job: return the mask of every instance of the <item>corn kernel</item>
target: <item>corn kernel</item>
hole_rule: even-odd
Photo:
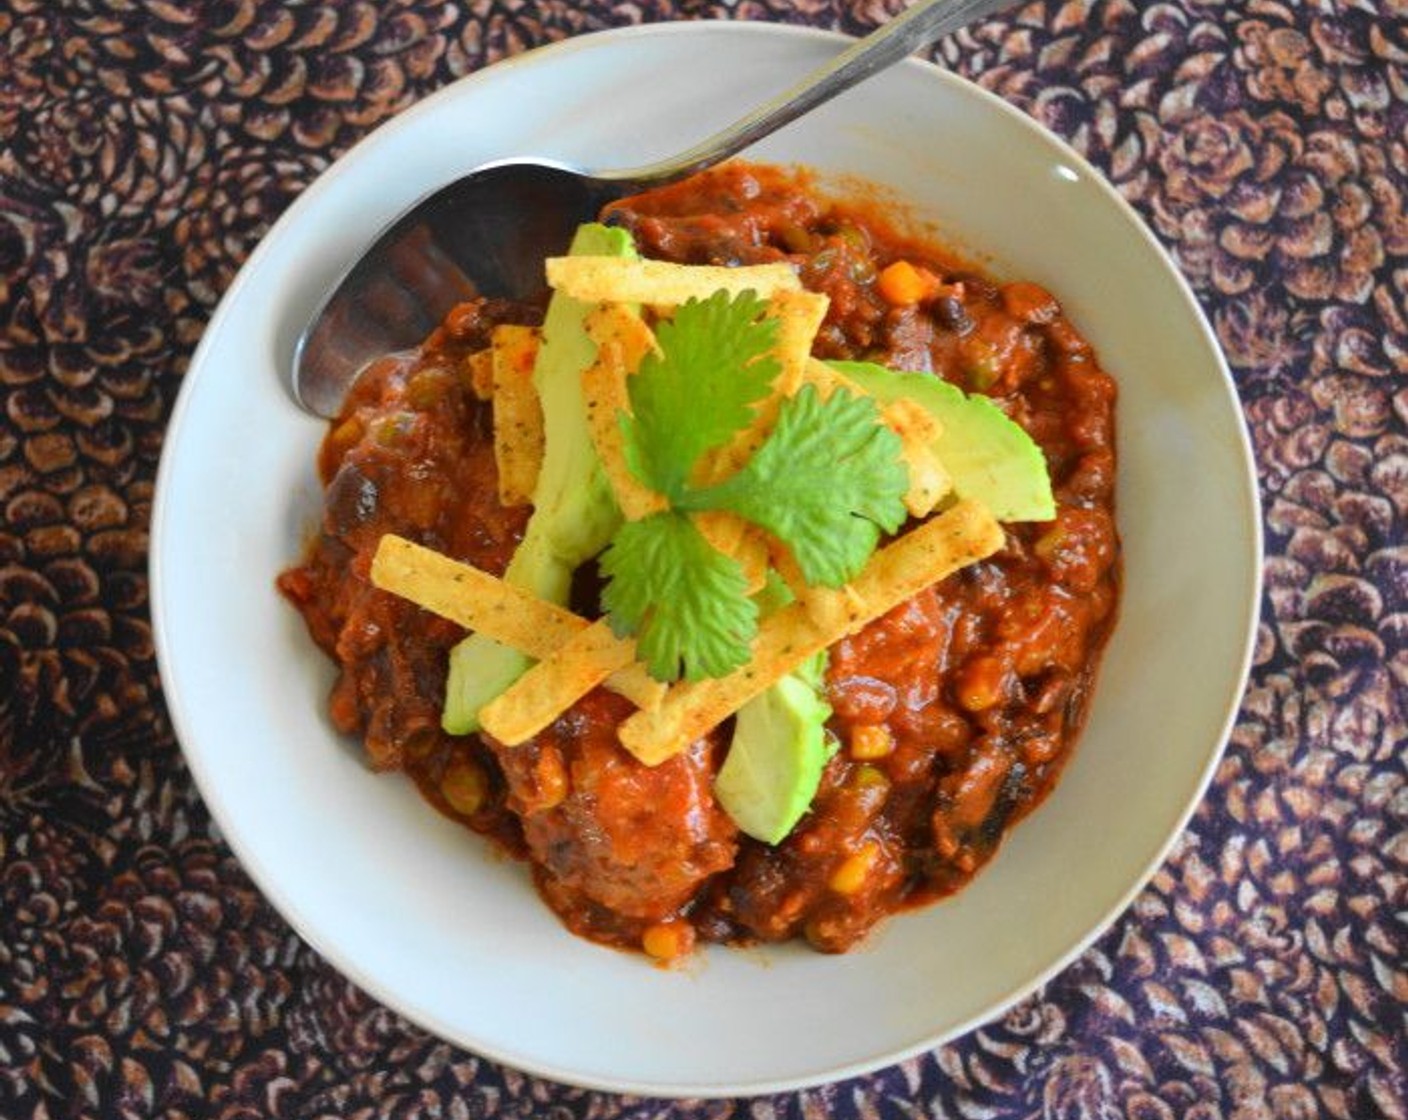
[[[1041,535],[1033,545],[1033,552],[1041,559],[1049,564],[1055,560],[1058,553],[1066,543],[1067,535],[1058,522]]]
[[[458,758],[449,763],[440,779],[440,792],[451,809],[460,815],[469,816],[479,811],[487,795],[487,780],[482,768],[470,760]]]
[[[412,408],[422,411],[432,408],[444,400],[453,384],[453,376],[447,369],[436,366],[428,366],[417,371],[406,384],[404,398]]]
[[[979,656],[965,664],[959,674],[956,687],[956,699],[967,710],[973,712],[984,711],[998,704],[1002,698],[1004,668],[1000,661],[991,657]]]
[[[867,761],[882,758],[888,755],[894,750],[895,744],[892,734],[886,724],[863,724],[854,728],[851,733],[849,752],[852,758],[858,761]]]
[[[846,858],[835,870],[828,881],[828,885],[834,892],[845,895],[853,894],[860,890],[877,860],[880,853],[879,845],[874,841],[867,841],[854,853]]]
[[[863,789],[888,787],[890,783],[888,776],[880,768],[866,764],[856,767],[851,778],[851,783],[855,786]]]
[[[339,458],[343,455],[362,438],[364,431],[361,421],[354,416],[343,421],[334,429],[327,446],[332,455]]]
[[[534,763],[533,770],[536,788],[528,811],[542,811],[556,807],[566,798],[569,786],[569,778],[561,754],[555,749],[544,749]]]
[[[646,928],[642,936],[642,948],[649,956],[662,961],[670,961],[678,959],[691,951],[694,940],[693,929],[685,922],[679,920],[653,924]]]

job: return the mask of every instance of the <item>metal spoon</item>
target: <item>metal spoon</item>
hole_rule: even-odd
[[[580,222],[592,220],[608,202],[677,180],[721,162],[933,40],[1014,2],[1010,0],[919,0],[907,10],[739,121],[672,158],[630,169],[587,172],[545,159],[497,161],[480,167],[420,200],[386,227],[334,287],[299,338],[295,347],[292,392],[297,402],[316,415],[335,416],[356,377],[371,359],[418,345],[455,304],[477,295],[525,298],[543,289],[542,260],[563,251]]]

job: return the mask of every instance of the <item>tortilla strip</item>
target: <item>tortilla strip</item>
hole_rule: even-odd
[[[678,264],[653,260],[581,255],[550,258],[545,262],[549,287],[586,302],[636,303],[656,307],[674,307],[693,299],[704,300],[722,289],[733,295],[750,289],[764,299],[781,290],[800,290],[801,285],[796,273],[788,264],[773,264],[735,267]]]
[[[909,475],[909,486],[903,500],[911,516],[924,517],[953,489],[951,477],[934,450],[934,445],[941,433],[941,427],[934,415],[917,402],[902,398],[882,407],[882,421],[900,437]]]
[[[919,517],[928,516],[953,489],[951,477],[929,444],[906,444],[903,454],[909,469],[909,486],[903,499],[907,510],[911,516]]]
[[[820,359],[812,358],[806,364],[803,374],[804,381],[814,385],[823,400],[829,399],[830,395],[840,387],[857,396],[867,396],[860,385]]]
[[[551,658],[558,649],[592,625],[588,620],[478,569],[392,534],[382,536],[371,566],[371,583],[456,623],[537,659]],[[603,683],[644,709],[658,704],[661,687],[636,663],[611,674]]]
[[[911,439],[930,445],[942,435],[941,425],[935,416],[921,404],[909,398],[899,398],[882,406],[882,417],[885,423],[907,442]]]
[[[597,359],[582,372],[582,387],[589,433],[609,484],[625,518],[636,520],[667,508],[666,499],[640,482],[631,471],[626,461],[619,414],[630,411],[627,378],[655,346],[653,333],[637,313],[619,304],[606,304],[589,313],[586,322],[587,333],[597,345]]]
[[[533,377],[533,368],[539,345],[538,332],[532,328],[508,324],[496,327],[492,332],[493,430],[500,502],[505,506],[523,505],[531,502],[544,451],[544,415]]]
[[[896,400],[880,408],[882,421],[900,437],[909,476],[909,486],[904,498],[907,510],[913,517],[927,516],[953,488],[951,477],[932,447],[941,434],[939,423],[921,404],[907,400]],[[824,400],[839,388],[858,396],[869,396],[860,385],[820,360],[812,359],[807,362],[803,375],[804,381],[815,386]]]
[[[514,747],[540,732],[596,686],[637,666],[635,641],[616,637],[606,619],[600,619],[578,632],[528,671],[480,711],[481,726],[502,743]],[[664,696],[666,685],[645,677],[654,692],[653,703],[642,703],[643,695],[636,702],[643,708],[655,707]]]
[[[738,561],[743,569],[749,593],[759,590],[766,581],[769,559],[769,544],[766,534],[732,512],[720,510],[707,510],[693,515],[694,524],[706,541],[718,551]]]
[[[830,299],[823,294],[807,291],[782,290],[774,293],[769,300],[768,315],[779,322],[776,344],[772,352],[783,369],[774,385],[779,397],[794,396],[803,383],[806,370],[811,360],[812,345],[830,306]]]
[[[749,664],[723,678],[676,684],[655,710],[636,712],[622,723],[619,734],[622,745],[646,765],[655,765],[678,753],[807,658],[860,628],[954,571],[994,553],[1005,540],[1001,526],[980,502],[963,501],[879,550],[847,589],[825,590],[817,605],[794,602],[762,620]],[[824,607],[820,612],[826,626],[817,620],[816,606]]]

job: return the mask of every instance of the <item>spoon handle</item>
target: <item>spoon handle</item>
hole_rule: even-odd
[[[734,123],[678,154],[657,162],[627,170],[598,173],[599,178],[646,187],[674,181],[723,161],[940,37],[1012,4],[1015,0],[919,0],[904,12],[845,49],[836,57]]]

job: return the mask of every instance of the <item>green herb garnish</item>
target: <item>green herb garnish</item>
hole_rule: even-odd
[[[701,458],[747,427],[780,369],[769,355],[777,324],[764,316],[766,304],[751,291],[732,297],[720,291],[704,301],[689,300],[656,332],[660,353],[649,356],[628,382],[633,415],[621,417],[627,463],[635,477],[667,498],[670,509],[622,526],[602,556],[603,604],[617,635],[633,634],[651,674],[663,680],[722,676],[748,662],[758,614],[739,562],[713,548],[694,525],[690,515],[711,511],[729,511],[770,532],[788,548],[808,583],[837,587],[860,571],[883,533],[894,532],[904,522],[908,478],[899,437],[883,424],[874,401],[838,390],[824,401],[811,385],[781,402],[775,425],[763,444],[737,472],[717,484],[697,486],[690,479]]]

